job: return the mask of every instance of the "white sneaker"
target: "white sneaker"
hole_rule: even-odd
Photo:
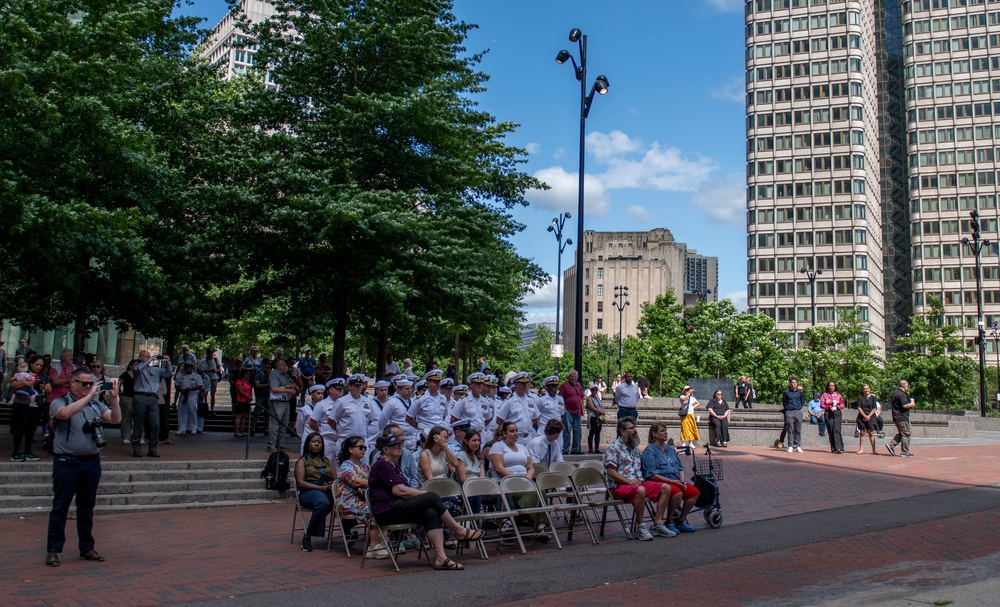
[[[794,447],[790,446],[789,446],[787,450],[788,453],[792,453],[794,451]]]
[[[142,438],[144,439],[141,439],[140,443],[144,445],[145,443],[146,445],[146,439]]]
[[[389,558],[389,554],[387,550],[382,543],[378,543],[373,549],[369,549],[368,552],[367,557],[379,560]]]
[[[799,453],[803,453],[802,447],[798,446],[794,449]]]
[[[637,525],[636,538],[641,541],[650,541],[654,539],[647,527],[645,523]]]
[[[122,443],[123,444],[127,445],[131,443],[130,439],[128,438],[124,438],[123,436]]]

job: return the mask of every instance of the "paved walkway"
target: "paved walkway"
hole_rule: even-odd
[[[291,504],[98,516],[96,524],[97,548],[109,561],[99,564],[77,561],[72,523],[62,568],[50,569],[43,565],[46,518],[0,521],[0,562],[7,580],[7,604],[63,606],[136,606],[238,598],[241,605],[289,605],[314,597],[358,597],[357,604],[371,604],[379,589],[406,594],[408,607],[439,602],[438,592],[460,598],[470,591],[480,605],[515,600],[598,605],[663,601],[664,592],[681,603],[730,605],[835,603],[850,593],[870,590],[886,601],[896,600],[890,591],[985,583],[1000,562],[1000,491],[976,488],[1000,485],[1000,446],[993,444],[931,447],[914,442],[914,459],[813,451],[795,455],[763,448],[717,450],[726,475],[720,486],[725,523],[719,531],[708,530],[697,517],[698,534],[649,543],[627,542],[613,528],[599,547],[592,547],[583,533],[560,553],[553,544],[533,547],[526,557],[507,550],[485,562],[466,554],[464,573],[433,572],[411,555],[402,560],[404,575],[396,575],[387,561],[372,562],[362,571],[359,558],[347,559],[342,552],[303,553],[289,541]],[[232,449],[220,436],[183,436],[164,457],[183,454],[187,460],[216,458]],[[572,572],[557,580],[549,572]],[[811,572],[802,563],[816,563]]]

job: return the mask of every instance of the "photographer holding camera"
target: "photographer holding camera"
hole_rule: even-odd
[[[148,453],[149,457],[159,457],[157,450],[161,423],[157,394],[162,379],[169,381],[173,374],[173,369],[170,363],[169,357],[161,355],[153,358],[148,350],[140,350],[138,362],[131,365],[134,377],[132,430],[131,443],[134,457],[142,457],[141,448],[141,441],[145,423],[149,422]],[[162,419],[163,424],[169,424],[168,419]]]
[[[69,393],[55,400],[49,405],[54,439],[53,456],[53,505],[49,518],[46,565],[56,567],[60,565],[59,557],[65,542],[65,528],[69,509],[75,495],[80,558],[89,561],[104,561],[104,557],[94,551],[93,514],[101,474],[100,451],[106,442],[103,432],[103,424],[119,424],[121,417],[118,396],[119,386],[114,380],[109,391],[102,382],[95,382],[90,372],[84,369],[78,369],[72,373]],[[103,404],[98,398],[103,391],[108,405]]]

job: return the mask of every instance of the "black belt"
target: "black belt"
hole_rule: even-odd
[[[134,394],[136,395],[153,396],[157,396],[157,394],[156,393],[144,392],[135,391]]]
[[[56,458],[62,457],[65,458],[73,459],[81,461],[89,461],[100,458],[100,454],[87,455],[77,456],[79,455],[61,454],[52,454]]]

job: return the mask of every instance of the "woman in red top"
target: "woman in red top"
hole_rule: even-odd
[[[825,419],[832,452],[836,454],[840,454],[844,453],[844,448],[842,434],[842,411],[847,403],[844,398],[837,390],[836,382],[831,381],[827,384],[827,388],[820,398],[820,405],[825,412]]]
[[[235,418],[235,431],[234,436],[239,437],[244,437],[244,426],[250,407],[253,397],[253,388],[251,383],[250,372],[249,368],[240,371],[238,380],[235,385],[235,402],[233,406],[233,410]]]

